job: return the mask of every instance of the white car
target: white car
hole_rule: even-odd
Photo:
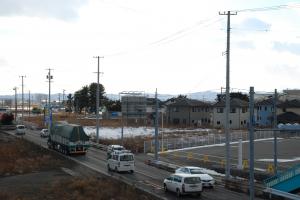
[[[190,166],[185,166],[187,167],[182,167],[178,168],[175,172],[177,174],[193,174],[198,175],[201,179],[203,187],[211,187],[213,188],[215,184],[215,181],[213,177],[208,174],[204,172],[203,168]]]
[[[128,150],[122,150],[120,151],[116,150],[111,153],[108,154],[107,161],[107,167],[108,171],[115,170],[113,171],[120,172],[129,171],[130,173],[134,173],[135,167],[134,154],[132,153]]]
[[[164,187],[165,192],[169,191],[176,192],[176,194],[179,198],[181,195],[188,194],[196,194],[199,196],[201,196],[202,190],[202,183],[200,178],[198,175],[188,174],[173,174],[168,177],[169,178],[164,179],[163,187]]]
[[[25,133],[25,126],[23,125],[17,125],[16,128],[16,134],[19,135],[24,135]]]
[[[42,129],[40,133],[40,136],[43,137],[49,137],[49,134],[48,129]]]

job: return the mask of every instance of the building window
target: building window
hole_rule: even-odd
[[[217,113],[223,113],[223,108],[217,108]]]
[[[246,113],[248,110],[246,107],[244,108],[242,108],[242,113]]]
[[[243,125],[243,121],[241,121],[241,125]]]
[[[173,112],[179,112],[179,108],[178,107],[174,107],[173,110]]]
[[[244,120],[244,124],[246,124],[246,120]]]
[[[232,124],[232,120],[230,120],[229,123]]]
[[[220,125],[220,121],[217,121],[217,124]]]
[[[196,112],[197,109],[194,107],[192,107],[192,112]]]
[[[231,108],[230,113],[236,113],[236,108]]]
[[[267,111],[267,107],[265,105],[265,111]]]

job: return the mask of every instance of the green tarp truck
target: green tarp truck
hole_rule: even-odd
[[[85,154],[90,146],[89,139],[89,138],[84,131],[82,126],[73,124],[56,124],[52,126],[50,134],[48,140],[48,148],[53,149],[65,154],[69,155],[76,154]]]

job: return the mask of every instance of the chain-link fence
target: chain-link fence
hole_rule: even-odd
[[[214,134],[208,133],[207,135],[197,136],[183,136],[179,138],[171,138],[159,139],[159,151],[164,151],[192,147],[196,147],[210,145],[224,144],[226,141],[225,134]],[[238,142],[240,138],[243,141],[249,140],[249,135],[248,131],[241,131],[237,132],[233,132],[231,133],[230,142]],[[273,131],[271,130],[260,130],[254,132],[254,140],[259,139],[272,138],[273,136]],[[144,142],[144,153],[154,152],[155,146],[155,140],[153,139],[154,140]]]

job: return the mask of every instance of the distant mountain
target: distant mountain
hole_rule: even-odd
[[[188,98],[193,99],[208,101],[214,101],[216,98],[217,94],[216,92],[208,91],[205,91],[201,92],[197,92],[193,93],[181,94],[182,95],[186,95]],[[31,101],[34,102],[42,102],[40,101],[45,100],[48,98],[48,94],[37,93],[33,93],[30,95],[31,97]],[[158,99],[164,101],[171,98],[176,97],[179,95],[162,94],[158,94]],[[62,101],[63,99],[62,94],[59,95],[58,93],[56,94],[52,94],[51,97],[51,101]],[[112,100],[119,100],[120,98],[119,94],[106,94],[106,97]],[[15,97],[15,95],[0,95],[0,99],[6,99],[4,100],[12,99],[12,101]],[[151,93],[147,93],[146,96],[150,98],[154,98],[156,94]],[[28,93],[24,93],[24,100],[27,101],[29,97]],[[22,99],[22,96],[19,92],[17,95],[17,99],[20,100]],[[64,100],[67,100],[67,95],[65,95]]]
[[[216,92],[208,91],[204,91],[203,92],[199,92],[183,94],[180,95],[185,95],[189,98],[194,99],[205,101],[213,101],[216,99],[217,95],[217,93]],[[164,101],[171,98],[177,97],[179,94],[178,95],[162,94],[158,94],[158,99]],[[119,100],[120,98],[121,97],[117,94],[106,94],[106,96],[110,99],[115,100]],[[154,98],[155,96],[155,94],[151,93],[146,93],[145,95],[150,98]]]

